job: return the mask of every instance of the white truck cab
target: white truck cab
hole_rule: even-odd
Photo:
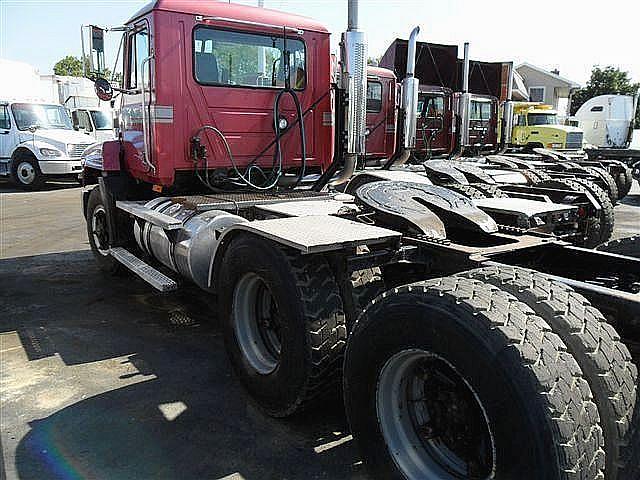
[[[633,125],[633,121],[638,103],[638,96],[620,95],[609,94],[597,96],[584,103],[570,120],[584,130],[585,140],[590,145],[603,148],[628,148],[631,142]]]
[[[113,111],[110,109],[91,107],[73,107],[70,111],[74,129],[91,137],[93,142],[101,142],[115,139],[113,116]]]
[[[49,177],[70,177],[77,178],[82,169],[80,159],[85,149],[94,142],[93,138],[74,130],[72,122],[67,111],[62,105],[37,101],[5,100],[0,99],[0,176],[8,176],[15,185],[24,189],[35,189],[41,186]]]

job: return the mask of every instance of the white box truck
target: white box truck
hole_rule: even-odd
[[[0,70],[3,74],[0,78],[0,176],[8,177],[17,186],[24,189],[36,189],[42,186],[47,179],[55,177],[77,178],[82,169],[80,159],[83,152],[94,140],[90,137],[75,130],[68,112],[63,106],[54,101],[47,100],[47,92],[42,87],[39,76],[34,68],[24,63],[0,59]]]
[[[74,129],[86,134],[99,142],[115,139],[114,120],[114,112],[109,103],[101,102],[95,94],[93,82],[86,78],[69,76],[43,75],[41,79],[47,88],[51,88],[54,98],[61,104],[66,107],[70,114]]]

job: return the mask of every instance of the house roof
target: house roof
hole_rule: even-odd
[[[318,21],[303,16],[257,7],[219,1],[183,0],[154,0],[135,13],[127,23],[153,10],[158,10],[214,17],[220,17],[278,26],[280,25],[310,31],[328,33],[326,27]]]
[[[525,62],[515,67],[518,71],[522,68],[528,68],[533,70],[541,74],[545,75],[554,80],[558,82],[566,84],[567,87],[572,88],[580,88],[580,84],[578,83],[539,67],[526,62]]]

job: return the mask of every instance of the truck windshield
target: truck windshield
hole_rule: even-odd
[[[56,129],[73,130],[72,123],[65,108],[59,105],[49,105],[21,103],[16,103],[11,106],[18,130],[26,130],[32,127],[47,129]]]
[[[492,104],[489,102],[474,100],[472,99],[470,109],[470,120],[475,120],[486,121],[491,119],[492,109]]]
[[[91,110],[90,114],[93,120],[96,130],[111,130],[113,127],[113,121],[110,115],[102,111],[96,110]]]
[[[557,118],[556,114],[538,113],[528,113],[528,122],[529,126],[544,125],[554,125],[558,124]]]

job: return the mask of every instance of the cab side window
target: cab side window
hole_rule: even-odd
[[[83,110],[77,110],[72,112],[72,118],[75,129],[83,128],[86,132],[91,132],[93,129],[90,121],[88,112]]]
[[[367,112],[376,113],[382,111],[382,92],[383,90],[382,83],[375,81],[369,81],[367,84],[367,99],[366,108]]]
[[[131,90],[141,90],[143,86],[143,62],[149,55],[149,37],[147,29],[143,29],[133,34],[129,37],[128,62],[128,75],[127,88]],[[149,84],[149,62],[145,62],[144,69],[144,87],[147,88]]]
[[[282,88],[288,82],[292,89],[303,90],[306,86],[306,56],[305,45],[301,39],[287,37],[286,48],[282,36],[236,32],[214,29],[209,27],[199,26],[194,29],[193,46],[193,64],[195,80],[204,85],[234,86],[268,88],[273,87]],[[289,65],[288,80],[285,65]],[[288,53],[288,62],[285,60]]]
[[[0,129],[9,130],[11,126],[10,118],[9,116],[9,112],[7,106],[1,106],[0,109]]]

